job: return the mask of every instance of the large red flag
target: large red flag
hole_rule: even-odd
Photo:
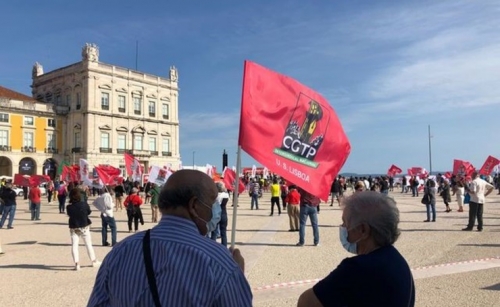
[[[349,141],[335,112],[326,99],[316,92],[293,79],[275,72],[250,61],[245,61],[243,89],[241,110],[239,143],[240,147],[255,159],[281,176],[293,179],[300,187],[312,194],[323,199],[327,199],[332,182],[344,164],[350,152],[351,148]]]
[[[461,160],[455,159],[454,158],[453,169],[453,174],[463,176],[471,176],[472,172],[474,172],[475,169],[473,165],[469,162]]]
[[[500,160],[490,155],[486,160],[483,165],[479,172],[480,174],[488,176],[489,175],[492,173],[494,167],[500,163]]]
[[[105,186],[106,185],[117,185],[119,182],[119,177],[121,174],[121,170],[112,166],[106,165],[100,165],[95,167],[95,169],[99,178]]]

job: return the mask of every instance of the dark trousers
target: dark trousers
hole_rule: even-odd
[[[48,199],[49,204],[52,200],[53,192],[54,191],[49,191],[51,190],[47,191]]]
[[[279,202],[280,198],[281,197],[271,197],[271,215],[273,215],[274,211],[274,205],[276,205],[278,209],[279,214],[281,214],[280,201]]]
[[[116,222],[114,217],[104,216],[101,213],[102,228],[101,232],[102,236],[102,243],[103,247],[107,243],[108,243],[107,239],[108,227],[108,225],[111,231],[111,244],[112,246],[116,244],[117,238]]]
[[[60,213],[64,213],[65,211],[66,196],[58,195],[59,209]]]
[[[135,211],[131,210],[127,210],[128,224],[128,228],[130,232],[132,229],[132,220],[134,223],[134,230],[137,231],[139,222],[142,224],[140,225],[144,225],[144,222],[141,209],[139,208],[141,207],[136,207]]]
[[[469,206],[469,220],[467,228],[473,229],[472,228],[474,227],[476,218],[477,216],[478,225],[477,229],[482,231],[483,227],[483,204],[477,203],[470,201]]]
[[[281,196],[282,206],[283,204],[283,209],[286,209],[286,196]]]
[[[228,218],[226,209],[225,206],[222,210],[221,215],[221,219],[218,225],[220,230],[221,244],[226,247],[227,247],[227,230]],[[217,237],[217,231],[213,231],[211,234],[211,239],[216,241]]]

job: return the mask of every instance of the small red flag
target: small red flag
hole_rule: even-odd
[[[268,69],[250,61],[245,61],[243,88],[241,108],[239,143],[242,149],[259,162],[284,178],[290,178],[306,191],[322,199],[327,199],[330,191],[331,183],[337,175],[344,164],[350,152],[351,148],[349,141],[335,112],[326,99],[316,92],[291,78]]]
[[[387,174],[390,176],[394,176],[394,175],[402,173],[402,170],[398,167],[393,164],[388,170]]]
[[[233,170],[226,167],[223,173],[224,179],[223,177],[223,182],[226,188],[227,189],[233,191],[235,190],[234,186],[236,175],[236,174]],[[238,192],[241,194],[245,189],[245,186],[243,182],[240,177],[239,182]]]
[[[500,160],[490,155],[486,160],[483,165],[479,172],[479,174],[488,176],[489,175],[492,173],[494,167],[500,163]]]

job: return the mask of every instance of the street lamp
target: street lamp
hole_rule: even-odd
[[[192,160],[193,164],[193,171],[195,168],[195,151],[192,152],[193,156]]]
[[[432,174],[432,159],[431,142],[431,137],[432,139],[431,133],[431,129],[429,124],[428,127],[428,133],[429,149],[429,165],[430,169],[429,170],[429,174]]]

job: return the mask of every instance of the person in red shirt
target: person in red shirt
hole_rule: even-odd
[[[299,231],[299,227],[300,205],[300,195],[295,186],[293,185],[289,187],[289,191],[287,195],[285,200],[288,205],[287,211],[289,218],[290,227],[289,231]]]
[[[41,193],[40,188],[36,185],[34,185],[30,188],[28,198],[29,198],[31,215],[31,220],[40,220],[40,215],[41,197]]]
[[[143,204],[143,200],[139,195],[139,189],[134,187],[131,192],[127,197],[124,202],[127,212],[129,233],[132,232],[132,220],[134,223],[134,229],[136,233],[138,230],[138,225],[140,220],[141,225],[144,225],[144,221],[142,213],[140,206]]]

